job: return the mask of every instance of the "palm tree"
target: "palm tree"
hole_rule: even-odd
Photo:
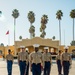
[[[1,11],[0,11],[1,14],[3,12]]]
[[[12,11],[12,15],[14,19],[14,50],[15,48],[15,31],[16,21],[17,17],[18,19],[19,13],[17,9],[15,9]],[[16,49],[15,51],[15,56],[16,54]]]
[[[60,22],[62,15],[63,17],[63,12],[60,10],[58,10],[56,14],[56,17],[59,21],[59,33],[60,41],[59,45],[61,45],[61,27]]]
[[[29,31],[31,34],[31,38],[34,37],[35,37],[35,33],[34,33],[35,31],[35,27],[32,25],[29,30]]]
[[[54,36],[52,38],[54,41],[56,37]]]
[[[42,32],[40,36],[40,37],[44,38],[46,34],[45,30],[47,22],[48,22],[48,16],[44,14],[41,18],[41,23],[40,32]]]
[[[19,36],[19,39],[22,40],[22,36]]]
[[[0,11],[0,18],[2,14],[2,11]]]
[[[44,30],[40,36],[40,37],[44,38],[46,34],[46,32]]]
[[[17,9],[15,9],[12,11],[12,15],[14,19],[14,43],[15,41],[15,31],[16,21],[17,17],[18,19],[19,13]]]
[[[74,23],[75,13],[75,9],[73,9],[72,11],[71,9],[70,16],[73,20],[73,43],[74,41]]]
[[[34,15],[33,11],[29,11],[28,16],[27,16],[30,23],[30,29],[29,30],[30,34],[30,38],[31,38],[35,37],[35,27],[31,24],[35,22],[35,13]]]
[[[71,43],[71,46],[75,46],[75,41],[71,41],[70,45]]]
[[[4,46],[3,42],[2,44],[1,42],[0,46]]]

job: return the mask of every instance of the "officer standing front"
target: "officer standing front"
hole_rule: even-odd
[[[41,67],[42,57],[42,53],[38,52],[39,48],[39,44],[35,44],[33,45],[35,49],[35,52],[31,53],[30,56],[30,60],[29,58],[30,62],[30,68],[32,72],[32,75],[41,75]]]
[[[66,52],[62,54],[62,59],[63,71],[64,75],[69,75],[69,68],[72,63],[71,57],[69,53],[68,52],[68,48],[66,46],[65,51]]]
[[[52,59],[51,55],[48,51],[49,48],[48,47],[44,47],[43,59],[44,71],[44,75],[50,75],[51,65],[51,61]]]
[[[11,52],[10,48],[8,51],[8,55],[6,56],[7,66],[8,75],[12,75],[12,66],[14,57],[13,56],[11,53]]]
[[[61,50],[59,50],[59,52],[56,58],[56,61],[58,69],[58,75],[62,75],[62,59]]]
[[[21,51],[18,55],[18,62],[20,69],[20,75],[24,75],[26,70],[26,66],[28,63],[28,54],[29,53],[25,52],[25,46],[20,46]]]

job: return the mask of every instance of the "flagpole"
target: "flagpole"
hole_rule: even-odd
[[[9,50],[10,40],[9,29],[6,33],[7,36],[8,34],[8,48]]]
[[[65,44],[65,29],[64,31],[64,46]]]
[[[8,36],[8,46],[10,46],[10,33]]]

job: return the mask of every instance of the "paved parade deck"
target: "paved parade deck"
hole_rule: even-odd
[[[7,75],[7,74],[6,61],[5,61],[2,59],[0,59],[0,75]],[[19,71],[19,67],[17,63],[17,60],[14,60],[13,68],[12,75],[20,75]],[[52,66],[51,71],[51,75],[58,75],[57,71],[57,67],[56,63],[53,63]],[[75,60],[72,61],[72,66],[70,70],[70,74],[68,75],[75,75]],[[32,75],[30,71],[29,75]],[[54,60],[53,62],[55,62]]]

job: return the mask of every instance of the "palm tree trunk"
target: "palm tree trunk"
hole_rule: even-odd
[[[14,17],[14,46],[15,56],[16,54],[15,43],[15,29],[16,23],[16,19]]]
[[[64,46],[65,44],[65,29],[64,31]]]
[[[60,37],[59,47],[61,44],[61,30],[60,19],[59,22],[59,39]]]
[[[74,41],[74,17],[73,19],[73,43]]]
[[[30,39],[34,38],[33,37],[33,33],[30,33]],[[32,23],[30,23],[30,28],[32,25]]]
[[[45,32],[44,28],[43,31],[44,32]],[[44,37],[42,38],[45,38],[45,34]]]

